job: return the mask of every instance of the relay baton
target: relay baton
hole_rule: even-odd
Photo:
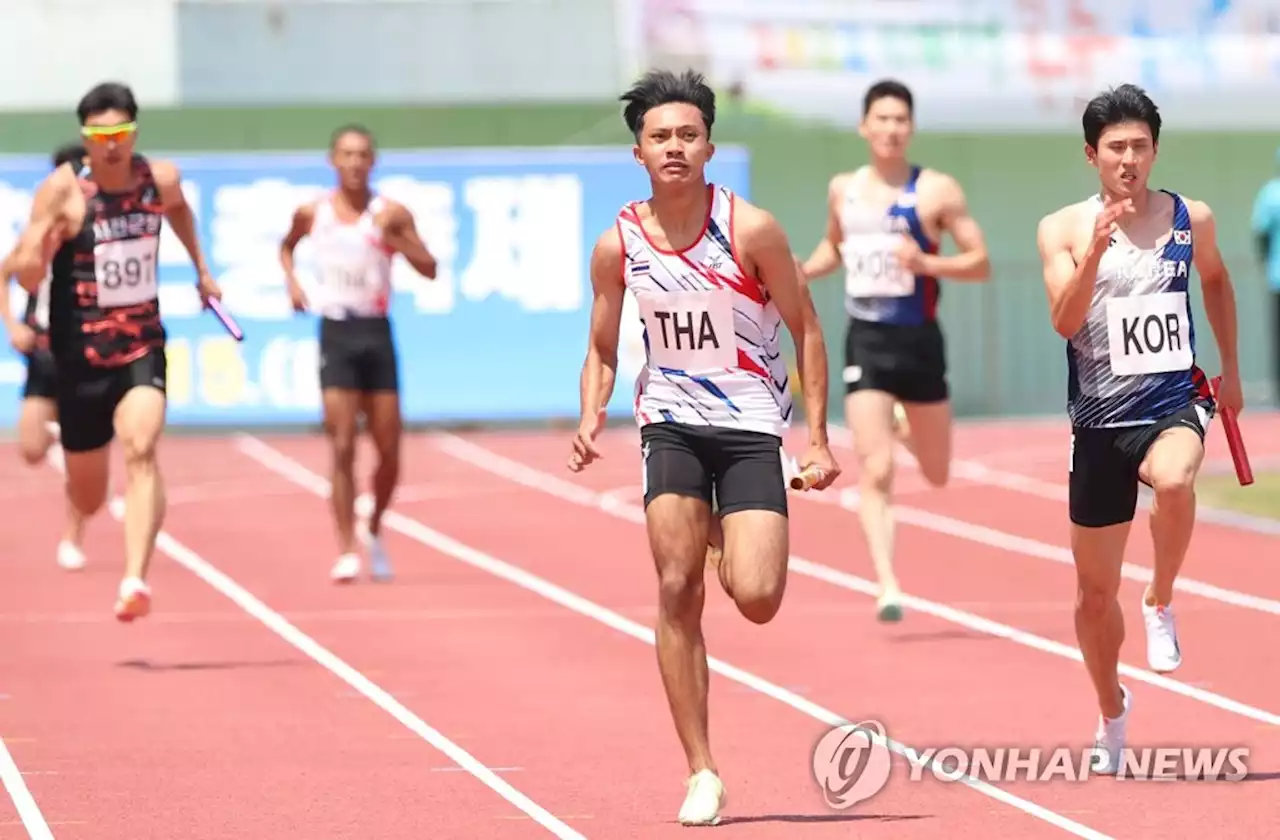
[[[820,467],[812,466],[800,471],[796,460],[784,455],[784,471],[788,476],[788,485],[792,490],[801,491],[807,491],[823,478],[824,472]]]
[[[1217,408],[1222,416],[1222,424],[1240,486],[1248,486],[1255,482],[1235,412],[1218,404]],[[1222,377],[1218,376],[1211,380],[1213,396],[1217,400]]]
[[[208,298],[208,307],[210,308],[226,330],[237,342],[243,341],[244,335],[242,330],[230,313],[222,305],[220,301],[214,298]]]

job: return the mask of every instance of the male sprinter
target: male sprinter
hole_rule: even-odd
[[[893,565],[894,527],[890,499],[894,469],[894,445],[899,438],[918,461],[923,477],[938,488],[948,482],[951,453],[951,414],[943,333],[936,317],[942,277],[968,282],[987,280],[991,270],[982,231],[969,212],[963,190],[953,177],[909,163],[907,151],[913,129],[913,96],[906,86],[890,79],[872,85],[865,94],[860,134],[867,140],[870,163],[852,172],[836,174],[829,183],[826,233],[804,265],[806,279],[822,277],[844,263],[848,325],[845,344],[846,415],[860,464],[860,516],[869,551],[881,586],[878,615],[883,622],[901,620],[900,587]],[[960,253],[953,257],[938,254],[942,233],[950,234]]]
[[[377,452],[378,464],[372,478],[374,502],[368,525],[371,572],[374,579],[389,580],[393,572],[380,538],[380,524],[398,481],[402,427],[397,359],[389,313],[393,256],[401,253],[413,268],[428,279],[435,279],[438,265],[417,232],[411,212],[402,205],[373,193],[369,180],[375,161],[374,138],[366,128],[345,125],[332,134],[329,159],[338,176],[338,188],[323,199],[298,207],[280,249],[280,258],[295,311],[307,310],[308,299],[295,274],[294,250],[304,237],[310,236],[318,264],[321,368],[320,372],[325,428],[332,449],[331,503],[341,555],[330,571],[334,582],[352,582],[361,571],[361,559],[356,550],[354,472],[357,429],[362,413]]]
[[[781,435],[791,419],[792,405],[778,336],[784,321],[797,347],[809,432],[809,449],[799,466],[822,471],[816,489],[827,487],[840,472],[828,448],[826,422],[827,364],[819,320],[802,286],[786,235],[773,216],[706,180],[704,170],[714,151],[709,135],[715,118],[715,96],[699,74],[652,71],[622,96],[625,122],[635,137],[634,157],[648,170],[653,197],[623,207],[614,227],[599,237],[590,262],[594,293],[588,349],[581,380],[581,420],[568,467],[578,472],[599,456],[594,444],[615,382],[621,311],[627,289],[635,295],[644,325],[648,363],[637,378],[635,412],[640,427],[647,527],[659,581],[658,659],[666,694],[691,775],[678,819],[686,825],[717,824],[725,793],[708,741],[708,668],[701,624],[714,492],[724,539],[719,581],[743,615],[756,624],[768,623],[780,608],[786,580],[789,537]]]
[[[27,376],[23,391],[18,427],[19,450],[24,462],[33,466],[41,464],[57,436],[56,386],[57,382],[56,366],[49,348],[48,323],[50,279],[47,275],[40,285],[37,293],[28,297],[22,322],[13,318],[8,291],[10,273],[6,270],[0,280],[0,309],[12,347],[26,358]],[[56,551],[57,565],[68,570],[78,570],[84,567],[86,560],[83,549],[85,519],[68,498],[66,529]],[[84,158],[85,150],[83,144],[70,144],[57,150],[52,158],[55,171],[66,162],[78,167]]]
[[[1206,314],[1216,338],[1222,362],[1221,406],[1239,411],[1243,403],[1237,360],[1237,327],[1233,288],[1217,245],[1213,214],[1207,205],[1168,191],[1148,189],[1148,179],[1157,155],[1161,118],[1154,103],[1140,88],[1126,84],[1095,97],[1086,107],[1082,118],[1086,158],[1099,171],[1100,193],[1048,215],[1039,224],[1038,239],[1053,329],[1067,340],[1068,410],[1072,425],[1069,488],[1069,509],[1078,585],[1075,626],[1086,666],[1097,693],[1101,716],[1092,759],[1095,773],[1115,773],[1124,744],[1132,697],[1116,674],[1124,629],[1118,594],[1124,552],[1141,480],[1155,491],[1150,525],[1155,555],[1153,579],[1142,602],[1149,667],[1160,673],[1176,670],[1182,659],[1171,605],[1174,583],[1187,551],[1195,519],[1194,482],[1203,457],[1206,429],[1215,407],[1204,373],[1195,364],[1195,338],[1188,297],[1192,268],[1199,274]]]
[[[108,494],[109,444],[117,436],[122,444],[126,471],[125,516],[125,573],[114,610],[118,620],[129,621],[149,614],[151,593],[145,579],[166,506],[156,449],[166,421],[165,334],[158,301],[157,255],[161,225],[166,218],[196,266],[201,300],[222,296],[200,253],[193,214],[183,197],[178,169],[170,162],[151,162],[134,152],[138,108],[131,89],[118,83],[103,83],[86,93],[77,110],[87,147],[87,165],[63,164],[36,191],[29,225],[15,250],[13,268],[25,290],[35,295],[47,271],[46,238],[52,236],[59,245],[52,259],[49,299],[49,340],[58,375],[56,400],[70,501],[85,518],[100,509]]]

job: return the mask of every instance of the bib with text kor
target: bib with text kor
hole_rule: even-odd
[[[1118,376],[1144,375],[1189,370],[1193,363],[1193,354],[1190,339],[1186,292],[1168,292],[1109,298],[1106,304],[1108,338],[1111,372]]]
[[[901,244],[902,236],[893,234],[880,236],[860,238],[859,247],[845,249],[844,259],[846,270],[846,293],[852,297],[907,297],[915,292],[915,277],[898,262],[897,251]]]
[[[156,261],[159,240],[156,236],[99,243],[94,248],[98,306],[110,308],[135,305],[154,300],[158,294]]]
[[[736,367],[738,360],[733,307],[733,292],[723,289],[638,296],[637,301],[647,332],[650,362],[657,367],[692,372]]]

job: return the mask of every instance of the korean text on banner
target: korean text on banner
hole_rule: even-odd
[[[401,257],[394,261],[392,319],[400,363],[403,409],[408,423],[577,417],[579,373],[585,352],[591,302],[589,264],[591,249],[625,203],[649,195],[648,179],[627,148],[382,151],[373,178],[375,189],[407,205],[440,265],[435,282],[419,277]],[[224,289],[224,302],[244,329],[246,339],[238,344],[199,303],[189,258],[166,224],[160,245],[161,305],[168,334],[169,424],[250,426],[318,422],[320,414],[316,318],[292,313],[277,255],[295,206],[330,191],[335,179],[321,151],[312,153],[164,155],[180,166],[207,259]],[[7,253],[28,218],[32,192],[49,170],[45,157],[0,157],[0,249]],[[612,414],[625,416],[631,412],[632,384],[645,358],[638,314],[628,295]],[[0,428],[15,425],[25,369],[24,359],[8,348],[0,354]],[[720,147],[707,177],[749,196],[749,164],[745,149]],[[314,258],[305,239],[295,254],[303,286],[315,283]],[[11,304],[20,312],[27,296],[14,284]]]

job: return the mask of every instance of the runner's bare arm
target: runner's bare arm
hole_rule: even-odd
[[[616,230],[610,229],[603,233],[595,244],[591,257],[590,270],[593,293],[587,354],[580,378],[581,399],[580,406],[583,420],[591,418],[604,409],[611,397],[615,383],[622,308],[626,290],[622,275],[622,247]]]
[[[932,188],[940,200],[940,228],[950,234],[960,253],[950,256],[925,254],[921,256],[923,275],[966,281],[987,281],[990,277],[990,263],[984,236],[980,226],[970,213],[966,197],[960,184],[951,176],[938,173],[934,175]]]
[[[1215,337],[1224,374],[1238,375],[1238,347],[1237,310],[1233,285],[1216,240],[1216,224],[1211,208],[1204,202],[1184,198],[1192,228],[1193,256],[1194,266],[1200,278],[1205,312]]]
[[[1104,238],[1100,246],[1095,240],[1090,246],[1083,261],[1077,266],[1071,250],[1071,207],[1042,218],[1038,227],[1037,242],[1043,264],[1043,278],[1049,305],[1052,325],[1057,333],[1069,341],[1084,325],[1092,299],[1098,266],[1108,244]]]
[[[12,336],[18,324],[17,320],[11,310],[11,301],[9,293],[9,286],[13,273],[9,267],[13,256],[13,250],[0,261],[0,318],[3,322],[8,335]]]
[[[213,280],[199,242],[194,214],[181,188],[181,173],[176,165],[167,161],[155,161],[151,166],[166,220],[188,254],[197,272],[198,286],[205,295],[220,298],[221,294]]]
[[[388,202],[388,216],[384,228],[384,238],[388,246],[403,256],[416,271],[425,278],[435,280],[437,275],[437,261],[419,235],[413,215],[405,206],[395,202]]]
[[[753,266],[792,336],[797,353],[797,368],[801,381],[811,445],[827,445],[828,360],[821,324],[786,235],[781,226],[771,214],[740,199],[736,205],[737,240],[741,245],[745,264]]]
[[[65,215],[72,190],[76,188],[75,174],[69,166],[60,167],[44,179],[34,195],[29,222],[7,261],[6,275],[16,275],[19,283],[30,294],[36,294],[47,272],[46,245],[49,235],[59,226]]]
[[[300,242],[310,233],[315,216],[315,204],[307,203],[296,208],[292,217],[290,227],[280,244],[279,257],[281,265],[287,279],[291,282],[296,282],[294,256],[294,252]]]
[[[827,275],[836,270],[841,264],[840,244],[842,236],[838,213],[839,209],[838,199],[843,189],[847,176],[841,174],[833,177],[828,184],[826,229],[823,237],[807,260],[802,263],[801,280],[805,282]]]

